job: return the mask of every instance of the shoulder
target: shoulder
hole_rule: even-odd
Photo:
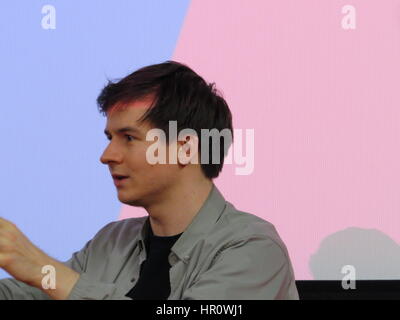
[[[220,241],[220,243],[224,243],[226,247],[241,243],[254,244],[260,244],[266,248],[268,247],[271,250],[280,251],[286,256],[288,256],[287,249],[284,243],[278,233],[274,225],[268,221],[251,213],[236,209],[230,202],[226,202],[227,204],[225,209],[216,223],[210,234],[211,238],[215,238],[214,241]]]
[[[114,221],[107,224],[97,232],[92,241],[98,244],[102,243],[106,243],[111,245],[115,245],[117,243],[121,243],[131,242],[140,232],[146,220],[147,216],[139,217],[124,219],[125,220]]]
[[[212,270],[218,273],[242,275],[240,281],[250,281],[267,284],[271,280],[276,281],[278,286],[293,287],[294,281],[294,273],[286,246],[280,237],[274,225],[266,220],[248,212],[237,210],[231,203],[227,202],[227,204],[224,210],[201,244],[201,248],[206,248],[204,258],[207,262],[203,264],[205,272]]]

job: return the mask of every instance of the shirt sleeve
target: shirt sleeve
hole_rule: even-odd
[[[0,279],[0,300],[51,300],[51,298],[45,293],[39,289],[28,285],[21,281],[12,278]]]
[[[39,289],[28,285],[21,281],[11,278],[9,278],[0,280],[0,300],[51,300],[51,297]],[[89,240],[81,251],[75,252],[69,260],[65,262],[61,262],[65,265],[78,272],[78,273],[82,273],[85,267],[87,259],[88,252],[90,248],[92,240]]]
[[[183,293],[182,300],[268,300],[277,299],[298,300],[299,298],[294,279],[292,267],[287,252],[283,249],[275,242],[264,235],[260,235],[245,239],[233,241],[220,250],[217,254],[208,270],[198,276],[197,280]]]
[[[125,296],[126,292],[119,288],[114,283],[106,283],[100,282],[90,277],[90,272],[87,272],[87,263],[92,251],[95,250],[100,240],[108,235],[104,233],[113,222],[111,222],[99,231],[92,240],[88,241],[82,249],[74,253],[70,259],[62,263],[79,273],[80,276],[66,300],[100,300],[104,299],[117,300],[133,300]],[[51,297],[39,289],[28,285],[21,281],[11,278],[9,278],[0,280],[0,300],[51,300]]]
[[[79,251],[74,253],[70,259],[62,263],[79,273],[80,276],[71,291],[66,300],[133,300],[130,298],[125,296],[126,292],[121,288],[120,288],[113,283],[105,283],[92,278],[89,270],[87,270],[87,265],[88,259],[94,249],[95,251],[98,244],[105,240],[101,238],[107,237],[106,231],[113,222],[111,222],[99,231],[92,240],[88,241],[84,247]],[[100,238],[102,241],[98,241]]]

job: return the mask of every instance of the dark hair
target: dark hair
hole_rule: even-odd
[[[213,83],[208,83],[186,65],[173,61],[166,62],[143,67],[114,83],[109,80],[97,99],[99,110],[104,116],[117,103],[127,103],[153,94],[155,98],[152,104],[140,120],[147,121],[166,132],[168,142],[169,121],[176,120],[178,132],[183,129],[188,128],[195,130],[199,138],[199,154],[202,143],[208,143],[209,157],[208,163],[200,163],[204,175],[210,179],[216,178],[222,170],[224,159],[233,140],[232,115],[226,102]],[[220,138],[220,149],[214,151],[219,152],[220,160],[217,164],[212,164],[212,139],[208,137],[208,142],[201,141],[201,129],[215,129],[219,130],[229,129],[231,133],[231,141],[225,142]],[[228,147],[223,148],[226,142]]]

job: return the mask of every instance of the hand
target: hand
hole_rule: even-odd
[[[79,277],[79,274],[56,260],[50,257],[37,247],[12,223],[0,217],[0,266],[12,276],[16,279],[29,285],[40,289],[46,293],[51,297],[55,299],[66,299]],[[44,265],[52,265],[56,270],[56,289],[44,289],[42,286],[42,280],[45,275],[41,273]]]

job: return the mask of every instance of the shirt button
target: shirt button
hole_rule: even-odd
[[[171,255],[170,256],[169,261],[170,265],[174,265],[177,261],[177,257],[173,254]]]

